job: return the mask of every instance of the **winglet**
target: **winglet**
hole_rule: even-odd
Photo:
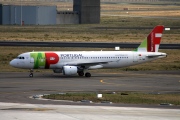
[[[145,39],[135,51],[150,52],[158,52],[159,47],[163,31],[164,31],[164,26],[159,25],[158,27],[157,25],[147,37],[147,39]]]

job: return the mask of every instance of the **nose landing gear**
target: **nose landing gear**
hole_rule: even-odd
[[[30,69],[30,72],[29,77],[33,77],[33,69]]]

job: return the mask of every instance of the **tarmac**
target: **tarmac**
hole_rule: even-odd
[[[91,106],[80,106],[74,105],[76,106],[64,105],[50,105],[34,104],[4,103],[0,103],[0,110],[1,120],[128,120],[179,120],[180,116],[180,110],[178,109],[173,109],[169,110],[169,109],[148,108],[121,107],[101,106],[95,106],[97,107]]]
[[[6,120],[25,119],[27,120],[32,119],[37,120],[42,118],[45,119],[58,119],[75,120],[90,119],[94,120],[105,119],[103,120],[109,119],[113,120],[122,119],[134,119],[132,120],[141,119],[164,119],[162,120],[171,119],[178,120],[180,117],[180,106],[171,106],[149,105],[139,105],[117,104],[84,103],[77,102],[57,101],[44,100],[30,99],[29,97],[34,95],[45,94],[59,93],[70,92],[94,92],[98,93],[104,91],[116,92],[117,91],[136,91],[156,94],[171,93],[176,93],[180,94],[180,71],[137,71],[133,72],[125,71],[115,73],[92,73],[92,77],[89,78],[76,76],[63,76],[59,74],[47,73],[34,73],[34,78],[29,78],[29,73],[18,73],[14,72],[4,73],[0,73],[0,112],[2,120]]]

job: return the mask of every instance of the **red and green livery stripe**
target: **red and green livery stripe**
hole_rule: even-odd
[[[56,53],[52,52],[32,52],[30,53],[31,61],[32,62],[34,63],[34,69],[42,68],[49,69],[50,67],[50,65],[55,64],[57,64],[59,61],[59,57]]]

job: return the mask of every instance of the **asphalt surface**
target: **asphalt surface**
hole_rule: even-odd
[[[82,105],[82,103],[65,102],[43,101],[28,98],[31,96],[42,94],[60,93],[65,92],[86,92],[91,91],[96,92],[109,91],[113,92],[114,91],[139,91],[156,94],[159,93],[161,94],[166,93],[180,93],[180,71],[160,71],[132,72],[128,72],[123,71],[118,73],[92,73],[92,77],[88,78],[76,76],[63,76],[58,74],[48,73],[34,73],[34,78],[29,78],[28,75],[29,73],[0,73],[0,102],[20,103],[41,104],[49,104],[72,105]],[[129,105],[119,104],[112,104],[115,106],[129,106]],[[138,105],[130,105],[131,106],[140,106]],[[146,107],[150,107],[152,106],[143,106]],[[98,104],[92,104],[97,106]],[[154,108],[158,106],[153,106]]]
[[[93,42],[95,43],[91,42],[92,43],[84,42],[14,42],[0,41],[0,46],[22,46],[33,47],[31,46],[38,47],[81,47],[98,48],[113,48],[117,46],[119,46],[121,48],[136,48],[141,44],[139,43],[135,43],[137,44],[133,43],[101,43]],[[180,49],[180,44],[161,44],[160,47],[160,49]]]

